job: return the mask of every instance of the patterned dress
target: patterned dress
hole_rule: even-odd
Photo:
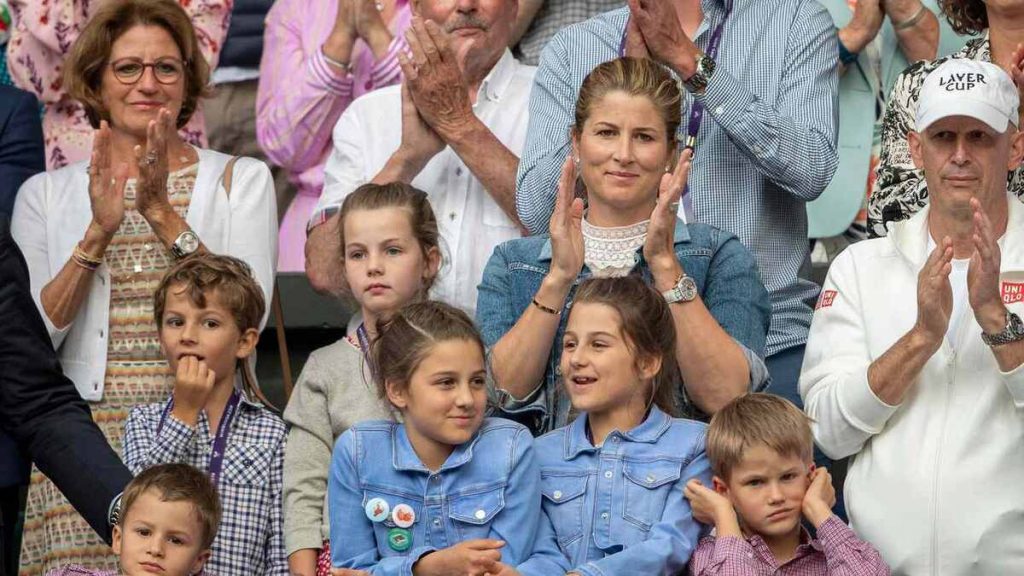
[[[131,409],[137,405],[165,401],[173,386],[173,376],[161,351],[153,310],[152,296],[160,280],[173,263],[173,257],[153,232],[148,223],[135,208],[135,180],[129,180],[125,190],[126,206],[124,221],[104,254],[104,258],[110,270],[111,286],[109,335],[103,400],[91,405],[93,417],[117,454],[121,454],[124,424]],[[19,576],[35,576],[67,564],[80,564],[92,569],[117,570],[117,558],[66,500],[54,484],[37,469],[33,468],[26,512]],[[186,216],[199,167],[196,163],[168,175],[168,189],[171,206],[182,218]]]
[[[949,56],[930,61],[921,61],[910,66],[898,77],[890,95],[883,122],[880,161],[874,189],[868,203],[868,230],[873,237],[886,236],[888,224],[911,218],[928,203],[928,192],[922,171],[914,168],[906,135],[914,128],[920,90],[926,75],[951,58],[968,59],[991,62],[990,46],[987,31],[985,36],[967,42],[964,48]],[[1008,174],[1008,190],[1019,197],[1024,197],[1024,165]]]

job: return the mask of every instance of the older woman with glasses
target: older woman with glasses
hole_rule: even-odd
[[[152,302],[154,287],[174,261],[205,250],[232,255],[248,262],[270,301],[276,258],[277,217],[271,176],[265,164],[249,158],[237,159],[185,143],[177,130],[187,124],[206,88],[209,72],[187,13],[173,0],[107,0],[99,7],[71,49],[63,85],[82,104],[95,132],[90,160],[34,176],[19,190],[11,229],[28,262],[34,297],[67,374],[91,406],[95,419],[116,451],[120,451],[123,423],[134,404],[162,401],[170,391],[174,380],[160,349]],[[116,568],[115,559],[50,482],[35,472],[30,490],[22,557],[22,574],[38,574],[54,565],[72,562],[96,568]]]
[[[7,0],[13,16],[8,58],[10,73],[16,85],[34,94],[44,105],[43,127],[45,138],[47,168],[54,169],[89,158],[93,132],[82,106],[61,79],[69,52],[87,23],[104,2],[73,0]],[[215,67],[226,36],[232,4],[231,0],[181,0],[181,4],[195,27],[201,53],[211,68]],[[182,128],[183,137],[192,144],[201,145],[205,142],[205,125],[201,112],[197,111]]]

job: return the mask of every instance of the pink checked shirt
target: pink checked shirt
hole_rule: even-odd
[[[834,515],[823,523],[817,532],[818,539],[811,540],[805,532],[803,542],[797,549],[795,557],[782,566],[778,565],[773,554],[762,538],[758,534],[745,539],[734,537],[715,538],[709,536],[701,540],[690,561],[689,574],[695,576],[889,576],[890,570],[876,550],[868,543],[859,539],[850,528]]]
[[[345,109],[362,94],[400,82],[402,76],[396,55],[406,46],[402,33],[410,26],[411,11],[407,0],[396,0],[396,10],[389,25],[394,38],[385,56],[377,62],[368,46],[360,39],[355,44],[349,73],[345,73],[327,63],[321,48],[332,32],[338,0],[277,0],[267,17],[257,102],[257,139],[270,161],[286,169],[290,180],[298,186],[298,194],[285,215],[280,228],[279,271],[302,271],[306,225],[316,205],[323,186],[325,162],[332,147],[332,130]]]
[[[47,168],[52,170],[90,157],[93,132],[82,106],[67,95],[62,86],[63,62],[81,29],[102,0],[9,0],[15,23],[8,49],[8,66],[12,79],[17,86],[35,94],[45,105],[43,121]],[[226,33],[233,0],[178,0],[191,17],[198,37],[201,51],[211,68],[215,67]],[[197,111],[181,132],[186,140],[195,145],[205,147],[204,124],[201,111]]]

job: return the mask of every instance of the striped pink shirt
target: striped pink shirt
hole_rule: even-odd
[[[339,117],[355,98],[378,88],[398,83],[402,78],[396,55],[406,45],[401,34],[410,25],[411,13],[407,0],[399,0],[390,27],[395,39],[384,58],[374,62],[373,53],[361,39],[356,42],[349,75],[327,63],[320,48],[332,31],[338,0],[324,0],[311,5],[310,0],[277,0],[267,17],[257,103],[257,136],[259,143],[272,162],[287,169],[300,194],[318,197],[323,184],[323,168],[332,145],[331,133]]]

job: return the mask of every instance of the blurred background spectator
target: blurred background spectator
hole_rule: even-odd
[[[588,19],[598,14],[625,5],[625,0],[520,0],[511,44],[515,46],[513,51],[522,63],[534,66],[538,65],[541,52],[556,32],[565,27]]]

